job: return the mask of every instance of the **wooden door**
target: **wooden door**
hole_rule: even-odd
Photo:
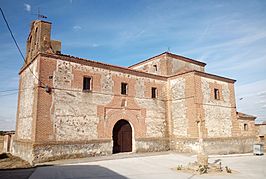
[[[132,129],[129,123],[125,120],[119,120],[115,125],[113,129],[113,153],[126,152],[131,152],[132,150]]]

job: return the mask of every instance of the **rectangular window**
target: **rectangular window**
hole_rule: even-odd
[[[259,136],[260,142],[264,142],[264,136]]]
[[[91,82],[92,81],[91,77],[84,77],[83,80],[83,90],[86,91],[90,91],[91,89],[91,85],[92,87]]]
[[[157,65],[153,65],[154,71],[155,71],[159,70],[157,69]]]
[[[121,83],[121,94],[126,95],[128,94],[128,84],[126,83]]]
[[[216,89],[215,87],[214,92],[214,99],[219,100],[220,98],[220,94],[219,89]]]
[[[151,89],[151,97],[153,98],[157,98],[157,88],[153,87]]]
[[[248,124],[244,124],[244,131],[248,131]]]

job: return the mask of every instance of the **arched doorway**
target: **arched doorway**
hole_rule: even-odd
[[[128,121],[124,120],[120,120],[114,125],[113,132],[113,153],[126,152],[131,152],[132,150],[132,130],[131,126]]]

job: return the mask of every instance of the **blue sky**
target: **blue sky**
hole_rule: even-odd
[[[132,1],[120,0],[67,0],[49,1],[37,0],[33,1],[13,0],[1,0],[0,5],[3,9],[21,49],[25,54],[25,44],[31,21],[36,19],[35,13],[39,7],[42,14],[48,16],[48,21],[52,22],[52,39],[62,40],[62,53],[122,66],[127,66],[161,53],[169,49],[173,53],[196,59],[207,63],[206,72],[236,79],[235,87],[238,110],[258,117],[258,121],[266,119],[266,1],[246,0],[223,1],[219,0],[204,0],[190,1],[166,0],[162,1],[152,0],[136,0]],[[0,91],[18,88],[18,72],[23,63],[1,16],[0,25]],[[0,130],[14,129],[15,123],[17,100],[16,90],[7,92],[0,92]]]

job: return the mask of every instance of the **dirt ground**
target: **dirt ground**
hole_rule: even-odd
[[[32,167],[29,163],[25,161],[18,157],[13,156],[10,154],[6,153],[2,153],[1,155],[0,153],[0,169],[11,169],[24,168],[28,168]]]

